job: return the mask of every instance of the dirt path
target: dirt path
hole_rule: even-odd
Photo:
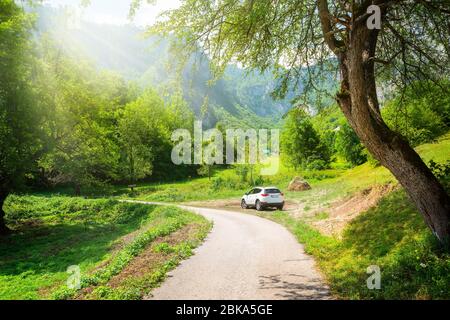
[[[196,254],[173,271],[163,285],[152,292],[148,299],[162,300],[199,299],[229,299],[233,300],[242,299],[330,299],[329,292],[320,275],[316,270],[314,260],[309,256],[305,254],[303,248],[285,228],[273,222],[255,216],[214,209],[204,208],[182,207],[207,217],[214,222],[214,229],[202,246],[196,250]]]

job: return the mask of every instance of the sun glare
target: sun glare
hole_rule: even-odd
[[[163,11],[175,8],[180,4],[180,0],[159,0],[154,4],[149,4],[144,1],[141,7],[131,21],[128,15],[131,0],[121,0],[112,2],[108,0],[91,0],[90,4],[86,7],[81,6],[82,0],[45,0],[43,3],[55,7],[67,7],[79,13],[80,17],[89,21],[101,24],[110,24],[117,25],[134,24],[141,27],[153,24],[157,18]]]

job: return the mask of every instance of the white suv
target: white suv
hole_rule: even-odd
[[[241,204],[242,209],[248,209],[251,207],[253,207],[260,211],[264,210],[266,208],[276,208],[282,211],[285,203],[284,199],[284,195],[278,188],[274,187],[258,187],[253,189],[242,197]]]

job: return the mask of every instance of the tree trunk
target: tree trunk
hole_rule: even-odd
[[[448,194],[417,153],[402,137],[391,130],[385,123],[381,116],[376,89],[374,61],[378,33],[363,26],[354,27],[348,49],[339,56],[341,72],[341,90],[337,98],[340,106],[349,122],[363,143],[376,159],[384,166],[390,170],[404,188],[423,216],[426,222],[441,243],[447,243],[450,239],[450,199]]]
[[[3,206],[5,201],[7,197],[7,193],[1,193],[0,196],[0,235],[5,235],[10,233],[11,231],[6,225],[4,218],[5,217],[5,213],[3,209]]]
[[[76,184],[74,188],[74,192],[76,197],[82,196],[81,195],[81,188],[79,184]]]

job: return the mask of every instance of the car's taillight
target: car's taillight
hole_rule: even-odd
[[[268,197],[270,195],[268,194],[261,194],[262,197]]]

